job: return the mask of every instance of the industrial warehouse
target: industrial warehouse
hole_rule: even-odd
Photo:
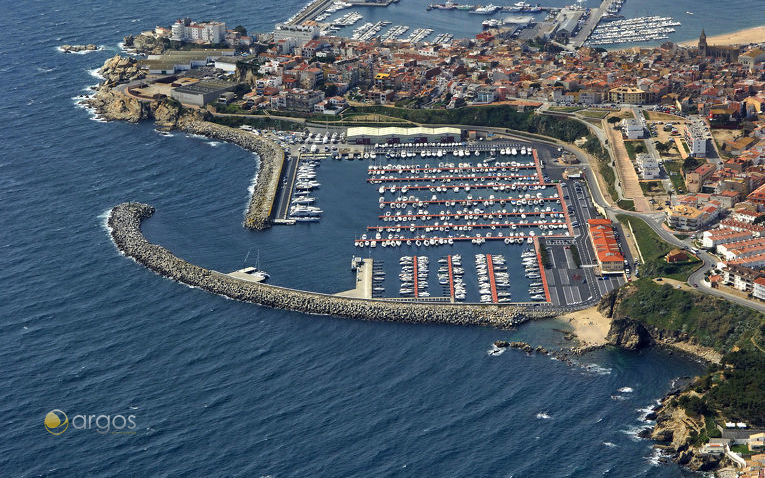
[[[394,144],[417,143],[453,143],[461,141],[462,132],[461,128],[447,127],[430,128],[424,127],[407,128],[395,127],[384,127],[380,128],[370,127],[350,127],[347,131],[347,138],[349,143],[354,144]]]

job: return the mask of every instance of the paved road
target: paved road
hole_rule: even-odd
[[[300,162],[298,157],[287,154],[285,157],[285,163],[283,167],[279,186],[279,190],[276,198],[274,210],[274,217],[278,219],[286,219],[289,210],[291,197],[298,164]]]
[[[690,241],[681,240],[662,226],[665,216],[662,212],[654,213],[641,213],[623,210],[617,207],[610,206],[599,187],[589,162],[589,158],[579,150],[559,142],[534,139],[534,141],[563,147],[577,156],[582,164],[589,185],[593,185],[590,189],[593,202],[602,208],[612,221],[617,221],[616,214],[623,214],[639,218],[645,221],[657,235],[667,242],[677,247],[684,248],[693,247]],[[703,266],[689,277],[688,283],[700,292],[723,298],[740,305],[765,313],[765,304],[740,297],[720,290],[705,286],[703,280],[705,273],[717,264],[717,259],[705,251],[699,251],[698,256],[703,262]],[[518,135],[514,137],[528,141],[528,137]]]

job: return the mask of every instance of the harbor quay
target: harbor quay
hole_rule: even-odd
[[[204,121],[191,121],[178,126],[187,133],[202,135],[215,139],[232,143],[257,154],[260,162],[257,178],[244,218],[244,226],[251,229],[262,229],[268,227],[272,214],[275,197],[285,158],[285,153],[277,144],[265,137],[249,134],[245,131],[224,126]]]

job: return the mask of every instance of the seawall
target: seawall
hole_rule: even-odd
[[[194,121],[180,121],[177,127],[182,130],[190,133],[202,135],[218,140],[235,144],[249,151],[255,152],[260,158],[258,177],[245,214],[244,224],[246,228],[259,230],[269,227],[269,219],[278,188],[280,176],[285,158],[284,152],[280,146],[271,140],[245,131],[205,121],[192,120]]]
[[[451,324],[449,325],[508,327],[519,324],[529,319],[553,317],[559,312],[551,309],[535,310],[531,307],[516,305],[443,304],[405,303],[381,300],[354,299],[240,280],[215,271],[202,268],[177,257],[164,247],[149,242],[141,233],[141,222],[154,213],[154,208],[146,204],[130,202],[118,205],[111,210],[108,221],[112,238],[119,250],[139,263],[161,275],[201,289],[237,300],[277,308],[312,314],[328,315],[365,320],[390,321],[412,323]]]

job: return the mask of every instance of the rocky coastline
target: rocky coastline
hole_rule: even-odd
[[[241,130],[205,121],[203,111],[183,107],[171,98],[140,98],[129,94],[129,86],[124,84],[144,78],[145,74],[139,67],[135,59],[117,55],[106,61],[98,73],[105,79],[98,87],[94,95],[83,102],[94,110],[105,120],[126,121],[135,123],[146,120],[152,120],[161,128],[168,130],[177,130],[235,144],[258,155],[260,162],[257,174],[257,180],[246,211],[243,223],[246,228],[260,230],[269,227],[272,207],[277,191],[285,154],[278,144],[266,138]]]
[[[696,392],[689,388],[672,390],[661,399],[660,403],[646,416],[647,420],[655,421],[654,425],[640,433],[640,437],[650,439],[656,443],[655,447],[664,451],[672,461],[694,471],[705,472],[717,470],[730,463],[729,459],[719,455],[701,454],[695,438],[703,433],[706,426],[704,416],[692,417],[683,408],[678,405],[678,398],[685,396],[699,396]]]
[[[213,270],[204,269],[177,257],[164,247],[149,242],[141,233],[141,222],[154,213],[154,207],[140,203],[123,203],[113,208],[109,214],[108,223],[112,239],[119,250],[139,263],[161,275],[185,284],[237,300],[269,307],[319,315],[330,315],[354,319],[423,324],[443,324],[469,326],[511,327],[534,318],[546,318],[554,316],[556,312],[549,310],[531,310],[523,306],[503,305],[485,305],[406,303],[382,300],[355,299],[292,289],[237,279]]]

